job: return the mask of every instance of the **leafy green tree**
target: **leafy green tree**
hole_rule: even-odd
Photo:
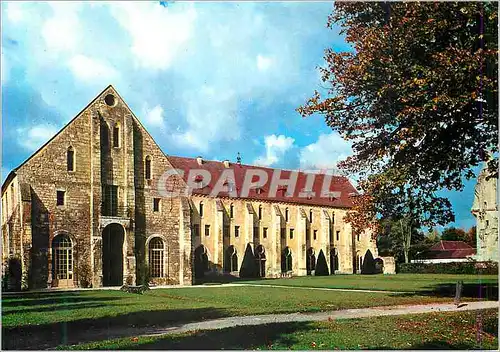
[[[467,231],[460,228],[450,227],[443,230],[441,238],[442,240],[455,241],[463,241],[474,247],[475,247],[476,243],[476,227],[474,226]]]
[[[349,174],[360,174],[362,195],[355,199],[353,211],[347,217],[355,232],[377,227],[376,216],[409,218],[409,227],[444,225],[455,219],[448,199],[435,195],[442,188],[463,190],[463,180],[474,177],[474,167],[487,160],[491,173],[496,173],[496,158],[489,159],[489,153],[498,153],[498,19],[497,2],[336,2],[334,11],[329,18],[328,27],[339,26],[353,50],[345,52],[336,52],[333,48],[325,51],[325,66],[320,68],[323,82],[328,85],[322,93],[316,91],[304,106],[297,109],[304,117],[317,113],[325,116],[326,123],[352,144],[354,155],[340,163],[340,167]]]

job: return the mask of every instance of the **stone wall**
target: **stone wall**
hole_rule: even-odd
[[[323,251],[330,272],[334,261],[330,262],[330,256],[337,252],[339,266],[335,273],[353,273],[353,256],[357,253],[364,256],[369,249],[374,257],[379,254],[369,233],[353,238],[350,226],[343,221],[346,209],[255,201],[246,199],[214,198],[202,196],[191,196],[192,224],[199,229],[193,236],[193,249],[202,245],[206,248],[210,269],[214,273],[224,272],[224,257],[228,247],[234,246],[238,260],[238,271],[241,267],[245,251],[249,243],[254,252],[259,245],[264,246],[266,259],[265,277],[278,277],[282,275],[281,258],[283,250],[287,247],[291,250],[293,275],[303,276],[308,274],[306,262],[308,249],[313,249],[315,258]],[[200,204],[203,208],[203,216],[200,216]]]

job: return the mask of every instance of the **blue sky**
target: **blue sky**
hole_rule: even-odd
[[[331,2],[297,2],[275,3],[249,2],[228,3],[174,2],[164,6],[157,2],[36,2],[2,2],[2,72],[2,179],[71,119],[110,83],[114,86],[167,154],[186,156],[202,156],[207,159],[234,161],[239,151],[244,163],[296,169],[329,168],[351,153],[350,146],[328,127],[321,116],[304,119],[295,111],[316,89],[321,90],[317,66],[323,64],[323,50],[329,46],[341,51],[349,49],[342,36],[326,27],[327,17],[333,6]],[[470,213],[475,181],[468,182],[463,193],[447,192],[453,204],[459,226],[469,227],[476,223]]]

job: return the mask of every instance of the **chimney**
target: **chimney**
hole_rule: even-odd
[[[223,161],[223,163],[225,168],[229,168],[230,166],[229,159],[228,161],[227,159]]]
[[[202,165],[203,161],[203,160],[201,156],[199,156],[196,158],[198,165]]]

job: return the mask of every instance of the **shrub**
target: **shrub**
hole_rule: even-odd
[[[397,273],[418,273],[441,274],[485,274],[498,275],[498,263],[494,262],[481,262],[472,261],[468,262],[437,263],[402,263],[397,265]]]
[[[364,259],[362,263],[361,272],[361,274],[376,274],[375,261],[372,254],[370,250],[367,250]]]
[[[315,271],[315,276],[328,276],[329,272],[327,262],[323,250],[320,250],[317,261]]]
[[[255,257],[251,246],[248,244],[246,248],[239,275],[240,278],[253,278],[257,277],[257,266],[255,261]]]

